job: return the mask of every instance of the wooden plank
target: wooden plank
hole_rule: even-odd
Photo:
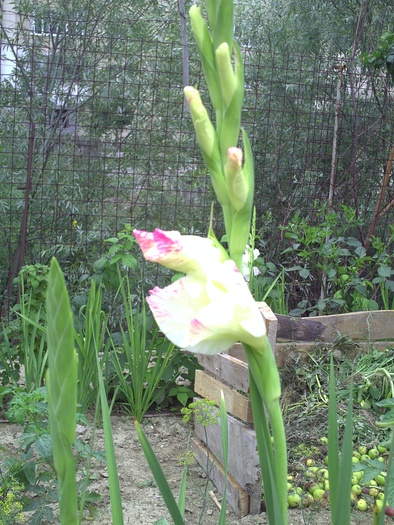
[[[191,443],[191,447],[196,459],[205,471],[207,467],[207,457],[208,459],[208,470],[207,474],[220,493],[223,494],[225,477],[223,468],[219,461],[215,457],[198,438],[192,438]],[[232,476],[228,474],[227,479],[227,503],[239,517],[243,517],[249,514],[249,495],[236,481]]]
[[[227,354],[217,354],[212,356],[202,355],[202,354],[198,356],[198,363],[203,366],[205,371],[210,373],[217,379],[232,387],[236,390],[244,391],[246,394],[249,390],[249,377],[248,366],[246,362],[246,358],[244,353],[244,361]],[[243,352],[242,346],[240,344],[242,352]]]
[[[294,318],[287,316],[277,315],[278,323],[277,336],[277,340],[302,341],[317,341],[332,342],[337,338],[338,334],[345,335],[356,341],[381,341],[394,340],[394,311],[371,311],[367,312],[358,312],[343,314],[304,318]]]
[[[278,320],[276,316],[265,302],[259,302],[257,303],[261,313],[265,319],[268,339],[269,339],[272,349],[276,348],[275,347],[275,343],[277,338]]]
[[[229,415],[228,418],[229,446],[228,471],[244,489],[256,484],[261,485],[261,479],[256,434],[253,428]],[[206,444],[214,455],[223,463],[222,458],[222,441],[220,425],[209,425],[205,427],[200,423],[195,420],[195,432],[198,438]]]
[[[214,401],[218,404],[220,403],[221,391],[223,391],[227,412],[247,423],[251,423],[253,420],[251,404],[248,398],[230,387],[222,383],[201,370],[196,370],[194,389],[196,393],[203,397]]]
[[[262,490],[259,459],[258,455],[256,434],[254,429],[229,415],[228,418],[229,443],[228,472],[250,496],[250,506],[249,513],[260,513]],[[211,425],[204,427],[195,420],[195,431],[196,435],[209,449],[218,460],[223,464],[221,429],[219,425]]]

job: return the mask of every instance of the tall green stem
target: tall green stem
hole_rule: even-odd
[[[262,348],[253,348],[247,345],[243,344],[249,366],[251,389],[251,398],[259,453],[265,492],[267,492],[267,480],[276,486],[269,488],[273,499],[271,505],[275,504],[274,498],[278,499],[283,525],[287,525],[287,453],[286,440],[283,419],[280,404],[280,379],[274,356],[267,338],[262,339]],[[269,436],[264,429],[264,424],[260,432],[258,427],[266,420],[265,410],[267,411],[273,437],[274,450],[272,451],[271,443],[267,443]],[[271,525],[278,525],[276,518]],[[263,472],[268,468],[270,472]]]

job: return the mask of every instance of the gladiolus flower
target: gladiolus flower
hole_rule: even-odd
[[[237,340],[256,348],[262,347],[261,340],[266,334],[265,323],[243,277],[232,260],[225,258],[223,252],[215,246],[212,240],[193,236],[182,236],[177,232],[164,232],[156,229],[153,233],[135,231],[134,233],[147,260],[156,262],[172,269],[186,272],[186,276],[163,289],[156,287],[151,291],[147,301],[160,328],[167,337],[176,345],[192,352],[210,354],[227,351]]]
[[[144,255],[145,259],[151,262],[155,262],[176,271],[199,276],[209,272],[210,267],[221,263],[228,258],[226,252],[217,248],[211,239],[194,236],[182,235],[176,231],[165,231],[157,229],[153,232],[147,232],[139,230],[134,230],[133,233]]]

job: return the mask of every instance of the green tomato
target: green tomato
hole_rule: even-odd
[[[384,475],[382,474],[380,474],[375,477],[375,479],[376,483],[380,486],[385,486],[386,482],[386,479]]]
[[[329,478],[329,474],[328,469],[324,468],[320,468],[319,471],[319,477],[320,477],[326,480]]]
[[[365,472],[361,470],[361,471],[354,472],[352,476],[352,480],[353,478],[357,480],[358,483],[362,478],[364,473]]]
[[[314,500],[319,500],[323,499],[325,492],[325,490],[320,488],[319,488],[315,490],[312,495],[313,495]]]
[[[362,511],[366,511],[368,506],[366,501],[362,498],[357,501],[357,505],[356,505],[358,510]]]
[[[307,492],[303,494],[301,498],[301,503],[302,507],[307,507],[313,503],[314,501],[313,495],[308,492]]]
[[[289,507],[294,508],[299,508],[301,504],[301,498],[299,494],[289,494],[288,497],[288,503]]]
[[[361,494],[362,490],[361,486],[357,484],[353,485],[352,485],[351,489],[357,496]]]
[[[307,489],[309,493],[313,495],[313,492],[319,488],[318,484],[314,482],[307,484]]]
[[[375,448],[373,448],[368,451],[368,455],[370,459],[374,459],[378,457],[379,457],[379,451]]]

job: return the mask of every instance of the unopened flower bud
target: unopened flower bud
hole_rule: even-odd
[[[216,131],[201,100],[198,90],[190,86],[184,87],[184,93],[190,109],[190,111],[198,142],[203,154],[210,159],[215,155],[218,154],[218,141]]]
[[[228,192],[230,201],[233,206],[237,211],[243,208],[248,196],[249,187],[248,182],[244,175],[242,167],[242,150],[236,147],[229,147],[227,154],[227,162],[224,167],[224,170],[226,178]]]
[[[221,89],[222,93],[226,106],[230,104],[237,89],[237,79],[232,66],[230,53],[228,44],[224,41],[216,50],[216,59],[220,81]]]

